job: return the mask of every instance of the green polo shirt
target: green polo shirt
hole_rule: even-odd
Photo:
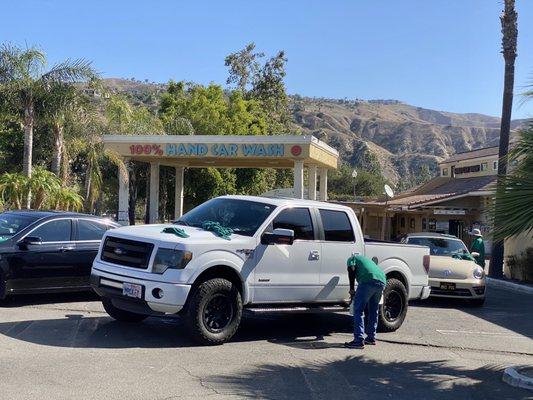
[[[480,266],[484,268],[485,266],[485,248],[483,240],[481,237],[476,237],[473,242],[471,248],[471,253],[475,252],[479,253],[479,257],[475,257],[476,259],[476,263]]]
[[[370,259],[364,256],[360,255],[350,257],[347,261],[348,268],[353,268],[355,271],[355,277],[358,284],[365,283],[375,280],[381,281],[382,283],[386,284],[386,277],[383,271]]]

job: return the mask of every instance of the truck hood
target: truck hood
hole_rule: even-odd
[[[147,225],[142,225],[121,227],[109,231],[109,236],[114,236],[134,240],[151,242],[156,244],[163,243],[178,245],[176,244],[216,244],[223,245],[245,243],[247,244],[254,240],[250,237],[236,234],[232,234],[229,241],[218,236],[214,232],[204,230],[200,228],[170,224],[151,224]],[[189,235],[186,239],[170,233],[162,233],[163,229],[167,227],[178,227],[184,230]]]
[[[478,266],[475,262],[467,260],[462,260],[447,256],[431,256],[430,263],[429,278],[456,279],[465,279],[472,278],[473,270]]]

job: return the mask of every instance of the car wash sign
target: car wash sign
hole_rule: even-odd
[[[129,154],[134,155],[153,155],[171,157],[184,157],[188,158],[205,157],[232,157],[239,158],[284,157],[286,154],[285,144],[245,143],[168,143],[166,144],[131,144],[129,147]],[[292,145],[289,150],[291,156],[298,157],[302,152],[302,148],[298,145]]]

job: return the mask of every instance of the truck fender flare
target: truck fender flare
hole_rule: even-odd
[[[392,273],[397,273],[401,275],[404,279],[406,285],[406,289],[408,293],[410,292],[411,282],[411,272],[409,268],[403,261],[396,259],[388,259],[379,264],[386,276]]]
[[[250,291],[248,281],[242,274],[244,262],[241,258],[230,252],[222,251],[216,250],[218,251],[210,251],[203,254],[195,261],[200,266],[196,268],[194,274],[189,277],[187,283],[193,285],[199,276],[208,270],[215,267],[230,267],[240,278],[243,291],[243,303],[246,304],[249,300]]]

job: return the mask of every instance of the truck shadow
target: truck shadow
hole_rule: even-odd
[[[41,305],[64,303],[89,302],[100,302],[100,298],[96,293],[91,290],[84,291],[63,293],[37,294],[33,294],[19,295],[11,297],[8,297],[0,302],[0,308],[13,308],[26,306]]]
[[[108,317],[88,317],[78,314],[66,314],[65,318],[57,319],[29,320],[0,323],[0,334],[19,340],[47,346],[78,348],[175,348],[195,346],[194,342],[188,337],[183,321],[179,318],[150,318],[140,323],[124,323],[115,321]],[[307,342],[312,341],[320,341],[325,337],[334,333],[351,331],[351,318],[345,314],[325,314],[321,315],[308,314],[286,315],[244,316],[240,329],[231,342],[246,342],[262,340],[296,343],[300,340]]]

